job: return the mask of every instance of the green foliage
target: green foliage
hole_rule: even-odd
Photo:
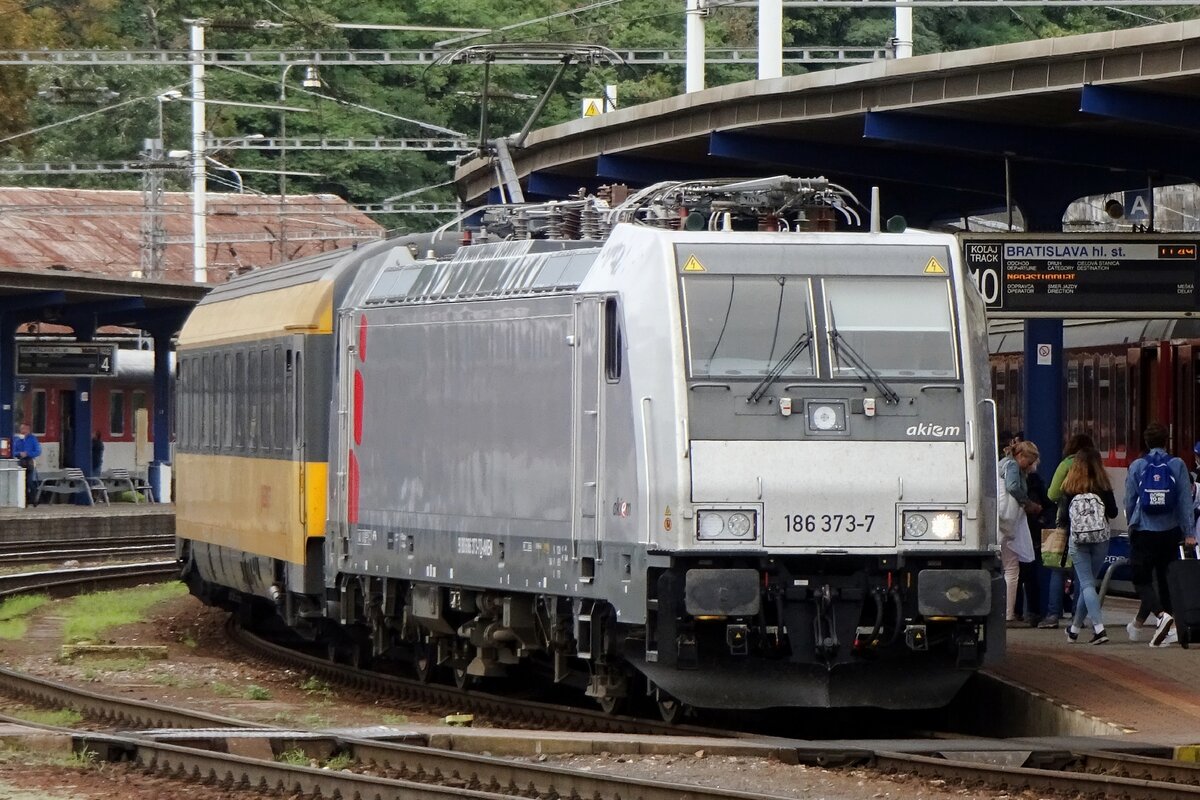
[[[77,597],[63,607],[64,625],[64,640],[69,643],[98,640],[103,633],[115,627],[141,621],[146,611],[164,601],[185,595],[188,589],[180,581],[115,591],[103,592]]]
[[[119,672],[139,672],[145,669],[149,662],[143,658],[100,658],[98,659],[89,659],[83,671],[82,676],[85,680],[92,681],[101,680],[110,673]]]
[[[19,639],[24,636],[28,628],[28,616],[49,602],[49,597],[45,595],[19,595],[0,602],[0,639]]]
[[[32,594],[30,595],[19,595],[5,599],[0,604],[0,621],[7,621],[25,617],[50,602],[49,596],[41,594]]]
[[[291,748],[279,754],[276,760],[282,763],[294,766],[309,766],[311,761],[310,757],[300,748]]]
[[[245,693],[245,698],[252,700],[266,701],[271,699],[271,695],[270,691],[263,687],[256,685],[251,685],[246,688]]]
[[[350,754],[342,752],[332,756],[324,762],[322,766],[326,769],[336,771],[347,770],[356,763]]]
[[[331,697],[333,693],[331,686],[325,681],[315,676],[309,676],[300,684],[299,688],[308,695],[319,695],[325,698]]]
[[[32,723],[57,727],[72,727],[78,725],[83,719],[82,715],[76,710],[67,708],[54,710],[37,709],[23,707],[7,712],[12,716]]]
[[[205,37],[208,50],[285,49],[429,49],[441,41],[447,53],[469,44],[540,41],[597,43],[616,49],[683,49],[685,22],[681,0],[630,0],[581,10],[580,0],[425,0],[421,2],[332,0],[317,4],[285,0],[0,0],[0,49],[87,48],[187,50],[190,18],[210,18]],[[364,66],[321,65],[319,90],[302,87],[302,67],[240,67],[224,64],[205,71],[209,98],[301,107],[303,112],[209,105],[208,128],[215,138],[260,134],[267,137],[441,137],[451,130],[473,142],[479,139],[484,68],[480,65]],[[0,159],[32,161],[109,161],[137,159],[146,140],[163,132],[166,150],[190,148],[190,105],[156,100],[169,87],[188,93],[187,67],[0,67],[0,140],[45,125],[45,131],[0,142]],[[376,202],[451,179],[450,152],[393,152],[228,150],[216,156],[234,168],[320,173],[314,177],[243,173],[246,190],[271,194],[329,192],[358,203]],[[1200,16],[1200,6],[1144,8],[922,8],[914,11],[914,51],[920,54]],[[685,77],[682,66],[593,67],[571,65],[534,126],[541,127],[578,117],[580,98],[599,96],[607,84],[617,84],[620,105],[626,107],[679,94]],[[885,46],[893,34],[892,8],[785,8],[786,47]],[[557,66],[495,66],[489,71],[487,137],[515,134],[525,125]],[[754,8],[716,7],[705,24],[708,47],[756,48],[757,20]],[[29,178],[27,182],[66,182],[75,187],[141,188],[136,174]],[[331,22],[495,29],[483,37],[465,32],[333,28]],[[709,86],[755,78],[753,56],[747,64],[708,66]],[[452,200],[454,190],[443,186],[412,198],[432,202]],[[168,174],[168,190],[188,190],[188,174],[181,169]],[[388,225],[429,228],[429,217],[386,219]],[[222,190],[230,175],[214,169],[210,189]],[[817,66],[785,65],[787,74],[801,74]],[[264,17],[274,24],[266,28],[249,24]]]

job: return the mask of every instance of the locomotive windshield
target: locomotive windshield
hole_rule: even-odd
[[[810,331],[810,292],[807,278],[794,276],[705,275],[689,277],[683,281],[689,354],[692,376],[699,377],[763,376],[774,367],[781,377],[813,376],[815,372],[811,348],[783,360],[798,341],[806,341]]]
[[[830,334],[849,347],[831,347],[831,361],[834,377],[860,375],[863,368],[855,363],[857,357],[879,375],[890,377],[956,377],[958,373],[948,282],[935,279],[869,280],[863,279],[825,279],[823,285]]]

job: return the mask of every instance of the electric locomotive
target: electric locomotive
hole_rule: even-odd
[[[422,679],[445,669],[460,685],[529,668],[582,687],[606,709],[648,693],[668,720],[685,708],[848,707],[918,708],[945,705],[972,672],[1003,649],[1003,593],[995,562],[995,435],[982,301],[963,274],[954,237],[914,231],[849,233],[805,230],[839,213],[854,223],[853,198],[826,180],[782,178],[657,185],[614,205],[589,197],[561,203],[489,209],[486,221],[491,240],[459,248],[450,259],[416,258],[403,244],[384,242],[340,255],[316,325],[331,347],[307,350],[302,391],[295,376],[257,385],[276,387],[293,450],[267,457],[295,466],[300,438],[328,435],[313,447],[327,476],[323,510],[313,481],[296,481],[297,466],[264,471],[249,458],[222,459],[180,446],[178,527],[186,577],[198,596],[232,606],[267,601],[297,631],[359,656],[406,654]],[[181,395],[204,406],[204,382],[187,367],[214,346],[204,335],[230,298],[254,295],[234,282],[211,293],[180,336]],[[270,505],[288,484],[307,487],[310,526],[280,533],[289,544],[277,548],[253,526],[255,498]],[[192,469],[225,482],[238,499],[222,513],[190,487]],[[312,322],[286,319],[275,289],[262,294],[282,331],[255,334],[265,340]],[[308,400],[293,424],[289,416],[300,396]],[[319,536],[311,522],[320,509],[326,520]],[[284,267],[275,282],[297,278]]]

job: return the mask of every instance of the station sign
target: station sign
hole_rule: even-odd
[[[1136,317],[1167,317],[1200,315],[1200,294],[1196,293],[1200,277],[1200,237],[1194,234],[1170,235],[1048,235],[1016,234],[1004,236],[960,234],[966,269],[982,295],[991,318],[1093,318],[1099,316]]]
[[[116,358],[117,346],[113,344],[71,343],[56,344],[38,343],[16,343],[16,376],[42,376],[111,377],[116,374]]]

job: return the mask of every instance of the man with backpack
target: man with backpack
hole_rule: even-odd
[[[1130,464],[1125,485],[1125,512],[1129,522],[1132,578],[1142,603],[1131,630],[1135,631],[1151,612],[1160,620],[1150,641],[1152,647],[1165,646],[1176,640],[1171,601],[1166,578],[1168,565],[1179,557],[1179,546],[1183,543],[1194,544],[1191,482],[1186,465],[1181,459],[1169,456],[1165,449],[1168,439],[1168,430],[1156,421],[1145,428],[1143,438],[1147,453]],[[1158,594],[1153,586],[1157,577]]]

